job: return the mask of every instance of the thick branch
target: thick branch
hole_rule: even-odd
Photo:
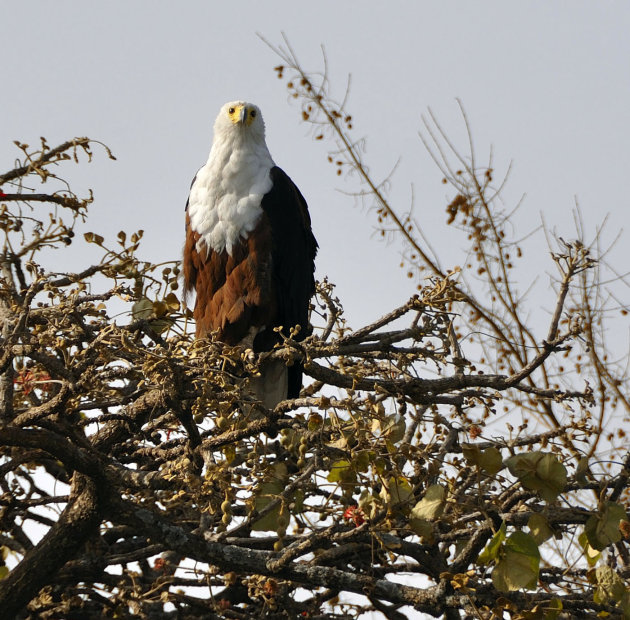
[[[95,482],[79,474],[74,475],[69,503],[58,519],[37,546],[29,552],[21,562],[0,583],[0,608],[4,618],[13,618],[34,598],[40,589],[51,582],[56,574],[66,562],[75,557],[83,545],[97,529],[100,522],[98,497]]]

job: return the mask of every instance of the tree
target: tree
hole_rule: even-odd
[[[472,259],[461,268],[443,269],[427,247],[412,216],[393,207],[366,168],[356,142],[349,137],[353,117],[330,97],[327,76],[308,76],[289,48],[277,70],[318,138],[332,140],[335,166],[357,174],[384,230],[395,230],[404,248],[406,265],[419,290],[407,303],[361,329],[349,330],[332,284],[321,281],[313,309],[314,334],[301,343],[288,338],[270,356],[303,363],[309,381],[299,397],[269,411],[253,401],[246,387],[259,362],[212,339],[195,340],[177,295],[179,263],[154,265],[138,257],[142,232],[120,233],[113,244],[94,232],[83,237],[103,250],[101,261],[73,274],[49,273],[40,261],[45,249],[74,243],[74,224],[87,216],[92,197],[78,198],[56,174],[70,159],[92,158],[93,141],[80,137],[56,147],[19,145],[23,162],[0,177],[2,246],[0,371],[1,603],[5,617],[42,618],[126,617],[239,618],[261,617],[354,618],[371,609],[395,620],[419,614],[450,618],[630,617],[627,493],[630,460],[622,431],[606,435],[606,424],[630,411],[624,367],[607,356],[606,327],[617,293],[607,295],[596,245],[559,239],[552,257],[558,272],[544,338],[528,321],[526,299],[517,292],[513,266],[526,260],[508,233],[510,216],[501,210],[492,167],[478,165],[473,147],[465,158],[453,147],[433,116],[426,119],[425,140],[454,196],[447,208],[448,224],[463,231]],[[38,180],[55,190],[40,194],[28,189]],[[127,320],[111,317],[122,302],[128,310]]]

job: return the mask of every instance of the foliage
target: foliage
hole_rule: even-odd
[[[247,377],[256,373],[257,361],[212,339],[194,340],[187,311],[177,299],[179,263],[153,265],[138,258],[142,232],[120,233],[113,243],[94,232],[82,239],[101,248],[102,260],[75,273],[53,274],[42,265],[46,249],[74,244],[74,224],[86,217],[92,197],[80,200],[67,187],[41,194],[29,189],[36,182],[61,184],[55,172],[69,159],[91,154],[92,142],[82,137],[56,147],[19,145],[24,161],[0,178],[1,197],[0,396],[1,569],[0,598],[4,615],[34,618],[131,617],[241,618],[258,617],[354,618],[371,609],[393,619],[419,613],[450,618],[544,618],[630,615],[627,497],[630,456],[603,431],[608,421],[628,413],[628,381],[606,357],[605,326],[607,315],[597,257],[584,241],[561,241],[552,258],[558,270],[545,337],[528,320],[528,308],[512,274],[520,252],[508,235],[510,218],[498,208],[492,170],[452,149],[438,125],[427,124],[427,141],[455,195],[447,210],[450,224],[462,230],[474,259],[460,269],[443,270],[425,247],[411,214],[400,215],[367,172],[357,141],[350,138],[352,116],[328,96],[328,76],[306,76],[289,49],[278,69],[316,134],[337,144],[332,160],[355,173],[375,203],[376,217],[399,232],[418,291],[407,303],[363,328],[349,329],[331,283],[320,282],[312,316],[314,334],[301,343],[288,338],[272,355],[291,363],[302,360],[308,381],[300,396],[267,412],[247,391]],[[123,304],[128,312],[116,321],[112,313]],[[50,215],[42,216],[42,204],[52,205]]]

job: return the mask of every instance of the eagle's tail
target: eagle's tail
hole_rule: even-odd
[[[273,359],[264,361],[261,366],[260,372],[260,376],[254,377],[250,377],[249,383],[249,387],[253,397],[261,402],[267,408],[273,410],[278,403],[287,398],[288,390],[288,368],[283,360]]]

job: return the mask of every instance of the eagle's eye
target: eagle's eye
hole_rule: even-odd
[[[235,113],[235,108],[234,107],[230,107],[228,111],[230,115]]]
[[[250,114],[252,118],[255,118],[256,116],[256,110],[251,110]]]

